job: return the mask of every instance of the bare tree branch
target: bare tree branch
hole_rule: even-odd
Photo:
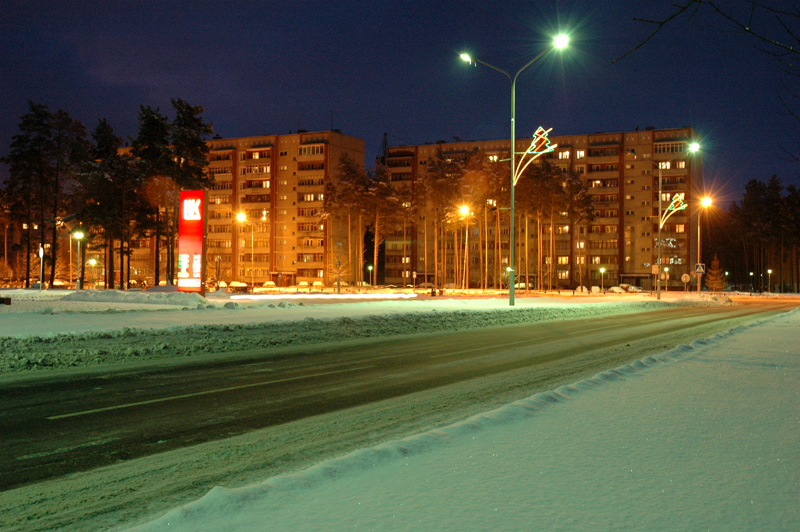
[[[790,11],[773,7],[761,2],[751,1],[749,19],[746,23],[725,11],[715,2],[711,0],[686,0],[685,3],[675,4],[675,11],[666,18],[658,20],[639,18],[633,18],[634,21],[655,25],[654,31],[638,44],[618,58],[612,61],[612,64],[618,62],[640,49],[665,27],[688,11],[691,11],[689,21],[698,13],[702,6],[706,5],[724,19],[731,23],[743,33],[751,35],[755,38],[777,49],[778,50],[763,50],[774,56],[779,52],[787,54],[800,55],[800,36],[787,23],[785,18],[800,19],[800,10]],[[775,15],[775,20],[783,29],[789,38],[789,44],[769,37],[764,33],[753,29],[753,23],[757,9]]]
[[[800,55],[800,50],[792,45],[788,45],[770,38],[763,34],[755,31],[750,26],[743,23],[722,10],[716,3],[709,1],[706,3],[721,16],[738,27],[744,32],[751,35],[760,40],[787,52]],[[777,20],[784,28],[791,37],[793,41],[797,41],[797,37],[785,24],[780,18],[776,16]],[[757,4],[753,1],[752,6],[754,11]],[[753,14],[751,10],[751,23]],[[769,11],[775,12],[773,9]]]
[[[695,14],[703,0],[693,0],[682,6],[679,4],[676,6],[680,9],[664,20],[652,20],[637,18],[632,19],[638,22],[643,22],[657,25],[656,29],[646,38],[632,49],[627,52],[620,57],[612,61],[612,64],[618,62],[640,49],[669,23],[681,15],[693,5],[691,4],[696,4],[695,9]]]

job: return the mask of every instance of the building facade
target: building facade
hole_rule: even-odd
[[[661,263],[666,273],[661,277],[670,287],[683,288],[682,274],[693,274],[697,255],[697,216],[702,187],[702,155],[689,152],[690,143],[699,142],[699,135],[691,127],[670,129],[647,128],[640,131],[560,136],[549,137],[556,150],[540,158],[563,170],[576,173],[585,180],[592,200],[594,220],[572,228],[564,218],[538,226],[535,231],[523,230],[523,220],[516,221],[516,276],[519,282],[532,284],[531,277],[536,274],[548,281],[538,286],[573,288],[580,285],[615,285],[625,283],[649,289],[655,286],[655,269],[658,263],[659,201],[664,212],[676,194],[682,194],[688,209],[675,211],[661,227]],[[493,269],[501,272],[508,267],[509,227],[506,214],[506,221],[494,225],[465,222],[469,234],[455,238],[452,245],[446,243],[445,265],[466,264],[470,287],[481,287],[481,275],[493,264]],[[460,156],[479,150],[493,160],[509,160],[509,140],[492,140],[389,147],[384,159],[394,185],[412,187],[423,177],[427,163],[433,159],[438,149],[446,156]],[[432,231],[421,217],[411,230],[395,231],[387,237],[385,244],[385,283],[410,285],[413,279],[430,282],[432,275]],[[538,249],[549,250],[543,258],[540,272],[531,272],[524,258]],[[522,153],[530,146],[530,139],[521,138],[516,141],[516,153]],[[456,280],[457,266],[450,275],[444,270],[445,283]]]
[[[330,271],[326,263],[332,243],[338,235],[332,235],[323,218],[324,183],[336,175],[338,162],[345,153],[363,167],[364,161],[364,141],[344,134],[336,130],[314,132],[300,131],[294,134],[270,135],[225,139],[216,138],[207,142],[210,147],[208,173],[215,185],[208,191],[207,270],[210,280],[230,282],[237,281],[258,286],[273,282],[276,286],[291,286],[301,282],[330,284]],[[138,278],[153,278],[154,253],[152,240],[143,240],[132,255],[131,262]],[[245,213],[244,221],[237,218],[238,213]]]

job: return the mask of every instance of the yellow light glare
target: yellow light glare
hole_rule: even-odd
[[[689,151],[692,153],[694,153],[700,150],[700,146],[699,143],[695,142],[694,142],[689,145]]]
[[[472,59],[470,55],[466,53],[461,53],[460,56],[461,59],[466,62],[471,63],[472,63]]]
[[[701,203],[702,207],[706,208],[710,206],[712,204],[712,200],[711,198],[706,196],[701,199]]]
[[[236,218],[238,222],[245,222],[247,218],[245,213],[243,212],[239,212],[238,214],[237,212]]]
[[[82,239],[84,237],[84,233],[81,231],[75,231],[73,234],[73,238],[74,238],[78,240]]]
[[[459,211],[461,215],[465,215],[469,214],[469,207],[466,205],[462,205],[461,207],[460,205]]]
[[[569,36],[565,34],[560,34],[555,37],[553,45],[557,49],[563,49],[568,45],[569,41]]]

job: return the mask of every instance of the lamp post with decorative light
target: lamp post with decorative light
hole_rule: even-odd
[[[511,168],[510,205],[510,248],[508,273],[509,271],[509,305],[514,306],[515,275],[514,264],[514,250],[515,244],[514,229],[514,218],[515,200],[514,196],[515,178],[515,161],[516,157],[515,138],[515,118],[516,80],[521,73],[548,52],[557,49],[563,49],[568,45],[569,39],[568,35],[560,34],[553,41],[552,45],[541,52],[518,70],[514,76],[504,70],[464,53],[460,54],[461,59],[471,64],[480,64],[497,71],[508,77],[511,82],[511,118],[510,153]]]

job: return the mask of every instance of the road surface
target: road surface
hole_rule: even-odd
[[[191,465],[173,465],[186,468],[186,485],[170,483],[158,501],[169,506],[178,497],[198,497],[215,484],[247,482],[255,474],[264,479],[344,452],[445,424],[535,393],[571,383],[598,372],[741,324],[795,307],[794,302],[713,307],[671,308],[634,314],[552,322],[366,341],[356,346],[310,349],[279,356],[252,352],[234,361],[137,369],[38,381],[34,380],[0,386],[0,492],[0,502],[40,483],[44,491],[52,494],[58,479],[70,474],[113,465],[133,461],[139,472],[129,471],[122,476],[153,478],[141,472],[143,456],[158,461],[167,456],[197,461],[196,448],[219,454],[222,444],[250,434],[267,434],[253,447],[250,458],[214,459],[214,470],[190,473]],[[73,511],[103,514],[102,502],[93,501],[96,508],[74,510],[40,523],[43,528],[65,525]],[[152,485],[145,496],[131,486],[125,505],[136,504],[137,495],[153,505]]]

